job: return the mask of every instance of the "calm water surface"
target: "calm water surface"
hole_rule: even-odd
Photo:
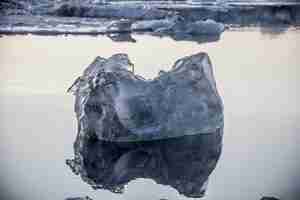
[[[64,37],[20,36],[6,36],[0,38],[0,173],[0,197],[4,200],[50,200],[63,199],[67,197],[88,195],[96,200],[158,200],[163,197],[172,200],[182,200],[186,199],[170,187],[158,185],[152,181],[140,179],[131,182],[123,195],[113,194],[107,191],[94,191],[71,172],[65,165],[64,159],[73,157],[73,144],[76,134],[76,122],[73,110],[73,97],[65,92],[71,83],[97,55],[108,57],[115,53],[127,53],[136,67],[136,72],[147,78],[154,78],[161,69],[168,70],[177,59],[192,54],[203,51],[207,52],[212,59],[219,90],[225,105],[225,129],[223,153],[216,169],[211,176],[207,194],[204,200],[257,200],[263,195],[272,195],[287,200],[297,200],[300,192],[300,134],[300,110],[299,105],[300,89],[300,31],[289,31],[275,36],[268,33],[263,34],[258,30],[226,31],[219,42],[200,44],[190,42],[175,42],[167,38],[162,39],[148,36],[133,36],[139,41],[135,43],[117,43],[103,37],[72,36]]]

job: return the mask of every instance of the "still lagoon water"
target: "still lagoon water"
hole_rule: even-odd
[[[219,41],[202,44],[184,41],[176,42],[168,38],[160,38],[142,35],[133,35],[137,43],[115,42],[106,37],[72,36],[4,36],[0,38],[0,187],[0,197],[4,200],[53,200],[88,195],[94,199],[117,200],[158,200],[164,198],[170,200],[187,200],[170,187],[155,184],[152,180],[140,179],[134,180],[127,185],[125,193],[121,195],[99,190],[95,191],[70,171],[64,160],[73,156],[73,143],[77,132],[73,96],[65,92],[74,80],[96,56],[108,57],[116,53],[127,53],[135,65],[135,72],[147,78],[154,78],[160,70],[169,70],[175,61],[182,57],[204,51],[208,53],[212,61],[218,88],[223,99],[225,108],[225,121],[223,153],[217,167],[211,176],[207,193],[203,200],[221,200],[225,199],[240,200],[257,200],[263,196],[276,196],[285,200],[297,200],[300,195],[300,134],[300,91],[300,57],[300,31],[292,30],[277,34],[256,29],[226,31]]]

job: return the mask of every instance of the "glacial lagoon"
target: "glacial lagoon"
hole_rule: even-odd
[[[222,155],[210,178],[206,195],[203,200],[234,199],[256,200],[264,196],[274,196],[287,200],[293,200],[299,197],[300,176],[299,172],[300,162],[298,153],[300,140],[299,131],[300,110],[298,105],[300,78],[299,68],[300,34],[299,30],[274,30],[254,28],[224,31],[219,41],[214,40],[208,43],[199,43],[191,41],[175,41],[167,37],[163,38],[143,35],[131,35],[137,42],[117,42],[103,36],[92,37],[88,36],[1,36],[0,41],[0,131],[1,199],[48,200],[87,195],[94,199],[129,200],[157,200],[162,199],[175,200],[184,200],[188,199],[169,186],[160,185],[149,179],[139,179],[131,181],[122,195],[103,190],[94,190],[71,171],[65,164],[65,159],[73,157],[73,145],[77,132],[77,124],[74,112],[74,97],[66,92],[70,85],[97,56],[108,57],[116,53],[127,53],[135,65],[135,73],[149,79],[156,77],[160,70],[168,71],[177,59],[200,52],[207,52],[212,62],[218,89],[225,105],[224,115],[225,122]]]

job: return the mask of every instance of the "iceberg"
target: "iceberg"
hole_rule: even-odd
[[[170,71],[166,72],[161,71],[158,77],[151,80],[147,80],[134,73],[134,67],[127,54],[116,54],[108,58],[97,57],[84,71],[82,76],[78,77],[68,91],[75,94],[75,110],[78,122],[78,133],[74,145],[74,158],[66,160],[66,163],[76,175],[80,175],[81,179],[95,189],[102,189],[117,193],[123,193],[126,184],[138,178],[152,179],[158,184],[170,186],[186,197],[199,198],[204,196],[208,185],[209,177],[215,168],[221,154],[224,122],[223,117],[223,105],[217,89],[210,60],[206,53],[199,53],[177,60]]]
[[[215,133],[219,128],[223,127],[223,106],[222,101],[218,93],[210,59],[206,53],[199,53],[177,60],[169,72],[161,72],[159,76],[151,80],[146,80],[142,77],[135,74],[133,65],[126,54],[116,54],[107,59],[98,56],[93,62],[73,84],[68,91],[73,92],[75,96],[75,110],[78,122],[79,134],[86,135],[95,135],[98,139],[112,141],[138,141],[160,139],[199,134],[208,134]]]

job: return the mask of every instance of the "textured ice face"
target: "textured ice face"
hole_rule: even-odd
[[[206,134],[215,133],[218,128],[223,127],[223,107],[221,99],[218,94],[210,60],[206,53],[199,53],[177,60],[169,72],[160,73],[158,77],[152,80],[146,80],[138,76],[133,73],[133,65],[126,54],[116,54],[107,59],[99,57],[85,70],[82,76],[78,78],[69,90],[75,92],[76,98],[75,109],[81,134],[96,135],[99,139],[113,141],[135,141],[159,139],[183,136],[183,135]]]

